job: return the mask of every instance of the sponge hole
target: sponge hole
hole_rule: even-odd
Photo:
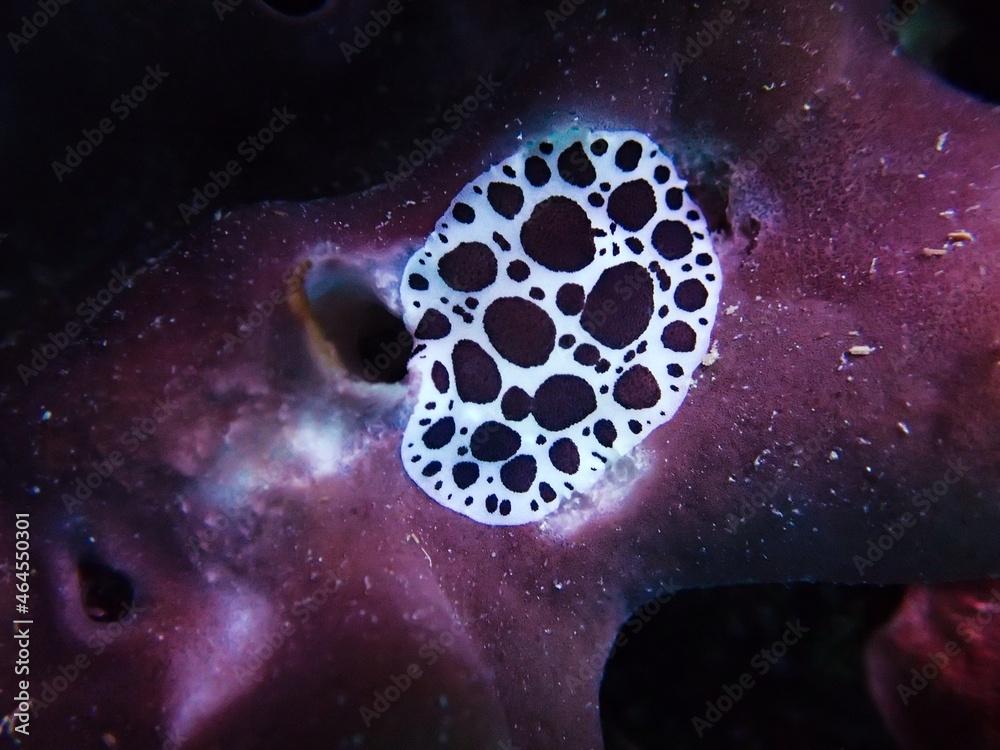
[[[128,576],[114,569],[95,557],[87,556],[78,561],[77,572],[82,606],[87,616],[95,622],[104,623],[118,622],[128,616],[134,606],[134,587]]]
[[[413,348],[413,340],[400,317],[389,310],[360,272],[328,263],[319,265],[310,272],[305,281],[305,291],[311,315],[324,339],[332,345],[344,367],[350,375],[369,383],[396,383],[406,379],[407,363]]]

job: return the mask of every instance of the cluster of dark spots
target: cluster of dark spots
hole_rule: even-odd
[[[650,262],[649,268],[657,278],[660,290],[665,292],[668,291],[671,285],[671,279],[667,273],[657,261]]]
[[[680,210],[683,204],[683,192],[680,188],[672,187],[666,193],[666,205],[671,210]]]
[[[622,433],[639,438],[653,430],[653,408],[666,419],[662,397],[682,391],[690,368],[669,352],[693,352],[707,318],[668,324],[671,313],[703,312],[717,277],[709,249],[696,252],[698,213],[685,208],[685,189],[671,186],[672,167],[657,164],[660,151],[654,148],[647,165],[645,141],[630,140],[614,148],[603,138],[590,142],[582,137],[567,147],[544,142],[514,168],[505,163],[472,186],[479,198],[455,204],[445,218],[457,226],[498,217],[490,223],[518,227],[524,256],[501,257],[514,248],[501,233],[488,229],[472,243],[455,234],[453,243],[436,254],[418,253],[403,291],[416,290],[424,308],[417,337],[460,339],[450,354],[425,361],[441,408],[419,405],[421,419],[405,457],[412,457],[414,445],[426,455],[406,470],[433,478],[419,483],[437,498],[451,473],[455,495],[447,494],[448,507],[464,504],[495,516],[549,510],[543,506],[574,488],[569,479],[598,472],[614,458]],[[463,401],[486,405],[468,427],[457,430],[453,407]],[[518,387],[514,367],[541,368],[538,388]],[[604,417],[597,399],[632,412],[639,419]],[[556,343],[574,360],[562,373],[551,359]],[[462,321],[478,326],[480,319],[488,342],[473,340]],[[444,448],[458,457],[441,465],[428,452]],[[599,183],[600,168],[609,168],[613,158],[618,178]],[[640,339],[661,329],[662,350]],[[586,334],[582,340],[564,330],[577,319]],[[438,304],[433,284],[444,283],[451,289]],[[578,272],[591,267],[586,288]],[[655,311],[665,320],[650,330]],[[528,185],[545,190],[557,195],[539,196]],[[534,444],[537,458],[521,448]],[[644,359],[650,350],[658,352],[654,361]],[[678,221],[660,220],[666,211]],[[442,281],[432,278],[435,263]],[[493,286],[499,277],[506,290]]]
[[[501,423],[493,421],[487,421],[476,428],[470,439],[470,448],[473,456],[481,461],[488,462],[504,461],[512,457],[518,450],[521,444],[520,436],[511,428]]]
[[[656,213],[656,206],[655,195],[651,186],[643,179],[626,182],[616,188],[608,198],[608,215],[612,220],[625,229],[631,231],[638,231],[648,223]]]
[[[579,271],[591,263],[596,253],[593,228],[585,211],[575,202],[563,196],[555,196],[539,202],[521,229],[521,243],[527,255],[547,269],[555,271]]]
[[[512,492],[526,493],[534,482],[537,470],[535,459],[529,455],[518,455],[502,466],[500,472],[500,478],[503,485]]]
[[[450,288],[463,292],[476,292],[488,287],[497,279],[497,263],[495,255],[489,247],[479,242],[463,242],[440,258],[438,265],[438,271],[442,279]]]
[[[476,342],[469,340],[461,340],[455,344],[452,355],[452,362],[456,388],[459,398],[468,403],[489,403],[496,399],[501,390],[501,377],[496,364],[490,355]]]
[[[648,325],[652,315],[654,294],[652,280],[648,272],[641,265],[630,261],[607,269],[601,274],[587,298],[581,321],[582,327],[600,343],[615,349],[622,349],[641,335]]]
[[[574,442],[568,438],[562,438],[553,443],[549,450],[549,459],[553,466],[558,470],[566,474],[572,475],[578,471],[580,463],[580,458],[578,449]]]
[[[655,377],[647,368],[641,365],[635,365],[618,378],[613,391],[613,397],[616,402],[627,409],[642,409],[654,407],[659,401],[661,393]]]
[[[629,140],[620,146],[615,155],[615,164],[623,171],[632,171],[636,169],[642,154],[642,147],[637,141]]]
[[[477,481],[480,473],[478,464],[471,462],[460,462],[455,464],[452,470],[453,479],[457,487],[461,489],[466,489]]]
[[[611,448],[617,437],[617,431],[613,423],[607,419],[599,419],[594,426],[594,436],[601,445],[607,448]]]
[[[532,398],[522,389],[516,386],[509,389],[504,395],[501,401],[501,411],[504,417],[511,421],[520,421],[526,418],[530,415],[532,406]]]
[[[512,280],[519,282],[526,280],[530,275],[530,268],[524,261],[518,260],[514,260],[508,265],[507,274]]]
[[[507,219],[513,219],[520,211],[524,203],[524,195],[520,187],[508,183],[494,182],[489,185],[487,193],[487,199],[493,209],[500,215]]]
[[[483,319],[484,329],[492,345],[506,360],[523,367],[531,367],[545,364],[554,347],[556,331],[554,324],[546,312],[530,301],[514,297],[504,297],[496,300],[487,307]]]
[[[597,348],[590,344],[582,344],[574,351],[574,357],[575,361],[585,366],[594,366],[600,359],[600,353]]]
[[[544,430],[560,431],[584,419],[597,408],[596,397],[591,386],[583,379],[575,375],[559,374],[550,377],[542,383],[536,391],[532,410],[536,421]]]
[[[472,207],[465,203],[460,202],[455,205],[452,212],[453,215],[456,220],[464,224],[471,224],[475,219],[475,212]]]
[[[447,318],[441,313],[435,309],[428,309],[424,314],[418,324],[414,334],[416,338],[428,340],[434,340],[443,338],[449,334],[451,330],[451,325]]]
[[[706,304],[708,297],[708,292],[700,280],[694,279],[689,279],[680,283],[674,293],[674,299],[675,303],[680,309],[688,312],[692,312],[701,308]]]
[[[524,173],[525,177],[532,186],[537,187],[543,186],[548,182],[551,177],[551,171],[545,160],[537,156],[531,156],[526,160]]]
[[[440,361],[435,361],[432,367],[431,374],[432,381],[438,391],[443,394],[447,392],[450,384],[450,377],[447,369]]]
[[[586,187],[592,184],[596,179],[596,170],[585,152],[581,143],[577,141],[562,152],[557,161],[557,167],[560,175],[564,181],[577,187]]]
[[[686,352],[690,352],[695,349],[697,338],[696,332],[686,323],[682,321],[676,321],[669,324],[665,327],[661,336],[661,341],[666,348],[672,351],[681,353]]]
[[[666,260],[676,260],[684,257],[692,251],[694,239],[688,226],[682,222],[671,220],[665,220],[656,225],[652,235],[652,244],[659,254]]]
[[[492,236],[495,243],[500,247],[502,251],[506,252],[510,251],[511,247],[509,241],[498,232],[495,231]]]
[[[585,297],[585,292],[582,286],[574,283],[569,283],[561,286],[557,292],[556,297],[556,308],[565,315],[574,316],[580,313],[583,309]]]
[[[452,312],[459,316],[466,324],[470,324],[474,321],[474,317],[466,311],[461,305],[456,305],[452,307]]]

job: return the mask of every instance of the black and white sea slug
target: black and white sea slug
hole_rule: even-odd
[[[526,146],[470,183],[459,194],[424,245],[409,260],[402,279],[403,318],[417,341],[411,367],[420,377],[417,402],[403,436],[402,459],[409,475],[434,501],[484,524],[511,525],[540,520],[572,493],[587,491],[609,466],[673,416],[686,395],[693,372],[706,353],[719,299],[722,276],[705,221],[668,156],[645,135],[631,131],[603,132],[575,128]]]

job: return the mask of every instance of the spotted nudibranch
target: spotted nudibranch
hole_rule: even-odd
[[[575,128],[532,143],[475,179],[460,192],[423,246],[409,260],[403,275],[401,294],[405,322],[417,342],[410,368],[420,377],[417,402],[402,438],[402,459],[409,475],[435,502],[487,525],[512,525],[541,520],[571,494],[592,488],[609,466],[673,416],[686,395],[693,373],[707,351],[721,289],[721,272],[704,219],[669,157],[645,135],[632,131],[604,132]]]

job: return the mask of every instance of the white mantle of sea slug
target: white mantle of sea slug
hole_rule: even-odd
[[[613,464],[675,415],[708,348],[720,295],[721,271],[703,215],[688,195],[672,161],[647,136],[631,131],[603,132],[575,128],[532,143],[472,181],[460,192],[423,246],[407,261],[400,292],[405,323],[417,344],[410,368],[417,375],[417,399],[403,436],[401,456],[408,475],[433,500],[476,521],[496,526],[539,522],[569,497],[590,490]]]

